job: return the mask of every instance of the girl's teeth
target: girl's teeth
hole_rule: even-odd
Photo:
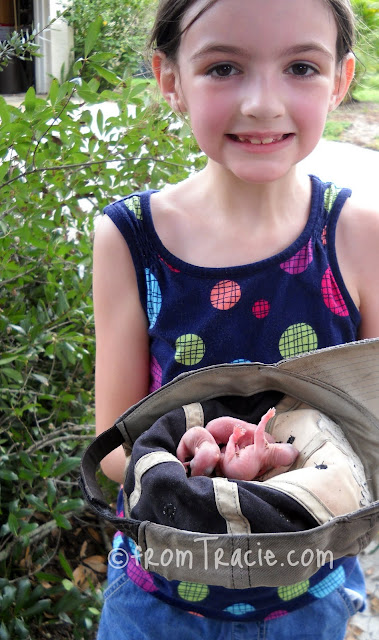
[[[279,137],[281,138],[266,138],[262,139],[246,138],[238,137],[239,142],[248,142],[252,144],[258,145],[263,144],[263,145],[268,144],[281,140],[283,136]]]

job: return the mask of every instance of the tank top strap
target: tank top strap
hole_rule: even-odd
[[[327,252],[335,243],[335,230],[341,212],[347,198],[351,196],[351,190],[347,188],[339,188],[330,182],[325,183],[311,175],[314,194],[313,198],[315,207],[317,208],[317,214],[312,234],[315,242],[321,242]]]
[[[133,259],[141,301],[145,309],[147,302],[147,294],[146,273],[152,262],[156,257],[150,242],[149,234],[147,232],[147,219],[149,215],[149,208],[148,204],[150,195],[154,190],[143,192],[135,192],[120,200],[109,205],[104,208],[104,214],[111,219],[122,235],[127,244]]]
[[[351,189],[345,188],[338,189],[333,183],[326,190],[324,204],[327,216],[326,223],[330,237],[332,235],[334,236],[336,227],[340,214],[347,199],[351,196],[352,192]]]

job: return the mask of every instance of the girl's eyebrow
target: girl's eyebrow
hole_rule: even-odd
[[[244,49],[236,46],[219,43],[210,43],[199,49],[199,50],[189,58],[192,62],[203,58],[213,53],[223,53],[247,58],[251,57],[251,53]],[[334,59],[333,53],[325,46],[316,42],[301,43],[290,47],[289,48],[279,52],[279,56],[297,55],[311,52],[320,53],[329,58]]]
[[[321,44],[316,42],[310,42],[308,43],[302,43],[293,46],[280,53],[283,55],[295,55],[303,53],[313,52],[320,53],[333,60],[334,58],[333,54],[328,48]]]
[[[206,45],[190,57],[190,61],[195,61],[213,53],[222,53],[241,56],[247,58],[251,56],[248,51],[241,48],[230,45],[214,43],[211,43]]]

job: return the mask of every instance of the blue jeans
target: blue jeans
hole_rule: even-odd
[[[104,593],[104,605],[100,622],[97,640],[148,640],[158,638],[171,638],[175,632],[180,635],[180,640],[344,640],[348,619],[364,606],[362,594],[363,576],[358,562],[348,581],[349,588],[340,587],[325,598],[319,599],[310,605],[288,614],[280,618],[258,622],[239,621],[231,622],[198,616],[167,604],[140,588],[130,580],[123,569],[108,568],[108,586]]]

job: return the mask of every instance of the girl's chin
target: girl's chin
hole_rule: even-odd
[[[247,163],[242,163],[242,165],[238,166],[231,164],[228,167],[221,163],[216,163],[218,166],[217,170],[219,174],[218,178],[220,179],[220,173],[224,175],[227,182],[236,181],[247,184],[267,184],[276,182],[296,172],[296,165],[286,165],[281,164],[278,166],[272,165],[264,167],[246,167]]]

